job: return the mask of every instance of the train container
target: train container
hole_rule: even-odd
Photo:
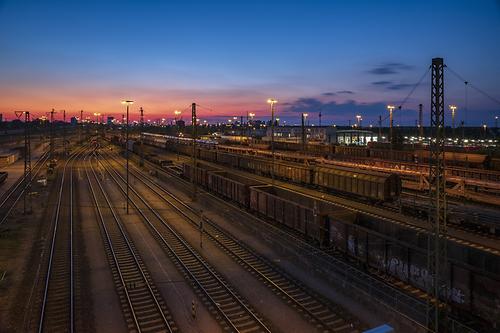
[[[217,163],[218,163],[234,168],[238,168],[239,164],[239,160],[240,156],[237,154],[230,153],[219,151],[217,151]]]
[[[329,223],[327,207],[318,202],[313,199],[294,192],[268,185],[250,187],[250,209],[278,224],[283,225],[299,233],[308,239],[323,245],[328,238]]]
[[[0,171],[0,184],[5,182],[8,176],[8,172],[6,172],[2,171],[1,173]]]
[[[223,171],[212,171],[208,173],[208,189],[226,199],[234,201],[243,207],[248,208],[250,204],[250,193],[249,186],[263,185],[262,183],[246,177],[242,177],[235,174]]]
[[[446,151],[445,154],[445,161],[446,165],[451,166],[458,166],[479,168],[483,168],[487,167],[490,161],[487,155],[483,154],[467,153],[452,152]],[[415,151],[415,153],[419,161],[428,162],[430,154],[429,150],[420,149]]]
[[[494,171],[500,171],[500,158],[496,157],[492,157],[494,158],[491,158],[489,168]]]
[[[208,165],[198,162],[194,168],[192,163],[183,163],[183,176],[187,179],[191,181],[204,187],[208,187],[208,175],[210,171],[218,171],[221,169],[214,168]]]
[[[391,275],[417,288],[425,291],[430,289],[434,283],[427,267],[427,247],[429,235],[425,232],[417,233],[413,229],[362,213],[357,213],[355,219],[342,217],[338,218],[330,218],[330,245],[363,263],[367,268],[384,275]],[[448,302],[452,304],[455,310],[473,314],[496,324],[500,325],[500,261],[498,256],[487,252],[448,240],[448,261],[444,269],[448,278]]]
[[[217,160],[217,151],[212,149],[199,149],[198,153],[198,157],[203,160],[212,162],[216,162]]]
[[[311,180],[311,168],[305,165],[289,162],[285,163],[276,161],[274,164],[274,171],[273,168],[273,163],[271,159],[258,158],[247,156],[240,158],[240,163],[239,167],[257,174],[270,177],[273,171],[276,178],[279,178],[292,181],[296,183],[306,184],[310,184]]]
[[[369,150],[367,147],[351,146],[347,146],[337,145],[334,150],[335,154],[336,155],[352,157],[369,157]]]
[[[401,181],[398,175],[394,174],[388,174],[366,170],[354,170],[349,168],[337,166],[329,167],[316,167],[314,174],[314,185],[329,189],[379,201],[392,201],[398,198],[401,192]]]
[[[369,151],[369,157],[379,159],[383,159],[400,161],[407,162],[419,162],[418,157],[413,150],[411,151],[400,150],[382,149],[371,148]]]

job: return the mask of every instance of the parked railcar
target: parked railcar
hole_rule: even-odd
[[[198,162],[194,168],[192,164],[188,163],[183,163],[183,173],[184,177],[191,181],[193,181],[198,184],[204,187],[208,187],[208,176],[210,171],[220,171],[220,169],[214,168],[202,163]]]
[[[364,158],[369,157],[369,149],[366,147],[353,146],[349,146],[337,145],[334,150],[336,156],[337,155],[352,157],[362,157]]]
[[[260,215],[285,226],[299,233],[308,239],[325,246],[324,242],[328,240],[329,228],[329,222],[328,215],[311,204],[311,200],[307,200],[302,196],[302,201],[296,201],[290,198],[295,194],[293,192],[267,185],[255,186],[250,187],[250,209]]]
[[[314,185],[320,186],[325,188],[343,192],[379,201],[386,201],[390,202],[399,197],[401,190],[401,181],[398,175],[375,172],[367,170],[353,170],[348,168],[336,166],[330,167],[316,167],[314,174]]]
[[[429,235],[425,232],[416,233],[414,229],[363,213],[336,206],[326,201],[320,200],[295,192],[267,185],[239,187],[229,183],[239,183],[239,178],[226,173],[220,173],[206,170],[209,177],[224,177],[226,184],[221,187],[212,183],[208,186],[209,190],[223,192],[224,197],[240,203],[251,211],[274,222],[298,233],[306,239],[321,245],[331,247],[360,262],[365,268],[387,276],[392,276],[422,290],[428,290],[433,283],[432,277],[427,271],[427,247]],[[498,309],[490,305],[500,303],[500,261],[497,255],[450,240],[448,240],[448,261],[445,269],[450,273],[448,303],[453,305],[453,311],[474,315],[499,325]],[[240,190],[249,191],[249,202],[241,197]],[[201,176],[195,179],[202,185],[205,179]],[[197,168],[207,166],[200,163]],[[190,172],[188,167],[185,172]]]
[[[263,185],[260,182],[234,174],[223,171],[214,171],[208,173],[208,182],[207,186],[209,190],[227,199],[234,201],[243,207],[248,208],[250,204],[250,193],[249,186]]]

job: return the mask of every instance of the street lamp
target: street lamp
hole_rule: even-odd
[[[125,100],[121,102],[122,104],[126,105],[126,141],[125,145],[126,153],[126,181],[127,185],[126,198],[126,213],[129,214],[129,151],[128,147],[129,139],[129,106],[133,104],[135,102],[131,100]]]
[[[247,130],[249,138],[251,136],[250,127],[250,120],[251,118],[253,124],[253,119],[255,115],[255,113],[250,112],[249,114],[248,112],[247,119]]]
[[[392,146],[393,138],[393,111],[395,108],[395,106],[393,105],[387,105],[387,109],[389,110],[390,114],[390,129],[389,138]]]
[[[275,104],[277,103],[277,99],[269,98],[267,101],[268,104],[270,104],[271,114],[271,140],[272,160],[272,168],[271,173],[272,179],[272,183],[274,186],[274,170],[275,164],[274,145],[274,120]]]
[[[99,118],[101,115],[101,113],[98,113],[94,112],[93,115],[96,116],[96,124],[99,124]]]
[[[357,123],[357,125],[360,129],[361,125],[361,121],[362,119],[361,115],[356,115]]]
[[[305,127],[306,119],[308,116],[308,114],[306,113],[302,113],[301,121],[302,129],[302,141],[303,149],[305,152],[306,148],[306,136]]]
[[[449,109],[451,110],[452,116],[452,135],[454,138],[455,134],[455,115],[457,107],[458,106],[453,105],[449,105]]]

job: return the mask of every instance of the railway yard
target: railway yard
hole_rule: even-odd
[[[374,159],[357,152],[294,151],[293,147],[278,146],[273,155],[264,147],[197,142],[151,133],[134,134],[128,144],[128,155],[121,137],[111,131],[106,135],[72,135],[52,152],[43,143],[33,160],[31,184],[21,174],[9,173],[9,182],[3,184],[0,206],[0,332],[362,332],[388,323],[397,332],[427,332],[426,322],[432,279],[427,269],[427,245],[432,239],[426,220],[429,213],[425,164],[409,161],[407,157]],[[449,201],[447,242],[447,290],[448,326],[459,332],[498,332],[500,328],[500,224],[498,198],[500,172],[456,165],[447,169]]]

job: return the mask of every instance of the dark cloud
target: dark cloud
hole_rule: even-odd
[[[321,94],[323,95],[321,96],[335,96],[336,94],[332,92],[326,92]]]
[[[337,91],[338,94],[354,94],[354,92],[349,90],[340,90],[342,91]]]
[[[371,103],[359,103],[353,100],[349,100],[343,103],[339,103],[332,101],[324,102],[315,98],[299,98],[293,102],[283,110],[284,116],[296,119],[302,113],[308,113],[313,114],[320,111],[325,118],[323,119],[330,121],[346,121],[354,118],[356,114],[362,114],[365,119],[377,119],[378,115],[386,113],[386,103],[379,102]]]
[[[391,85],[387,87],[387,89],[392,90],[401,90],[409,88],[414,86],[414,84],[406,84],[402,83],[400,84],[391,84]]]
[[[392,84],[392,82],[390,81],[377,81],[373,82],[370,84],[375,85],[385,85]]]
[[[370,70],[368,70],[368,73],[376,75],[387,75],[400,73],[400,72],[409,70],[413,69],[413,66],[401,63],[386,63],[384,64],[376,67]]]

